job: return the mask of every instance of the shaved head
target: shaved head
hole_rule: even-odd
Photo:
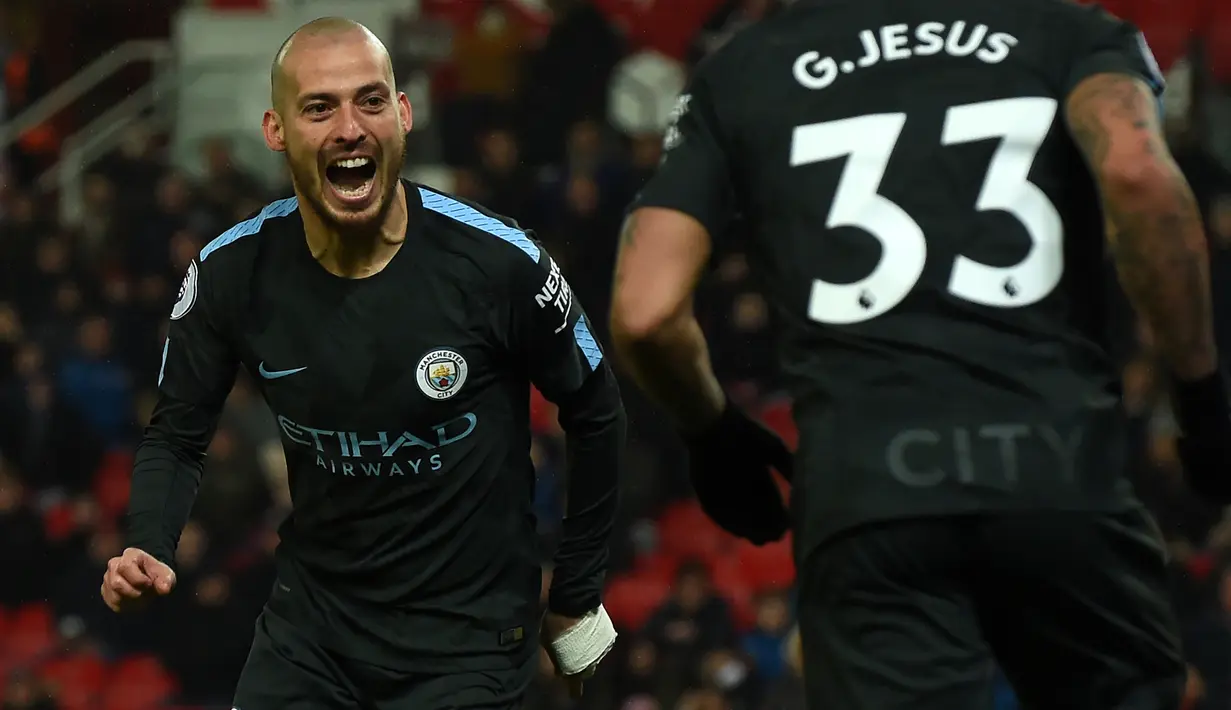
[[[390,56],[385,46],[367,27],[346,18],[325,17],[302,26],[281,45],[271,65],[271,106],[262,118],[262,131],[268,148],[285,154],[305,221],[315,220],[338,233],[372,233],[386,218],[400,188],[399,175],[404,163],[407,133],[412,127],[411,105],[405,95],[397,90]]]
[[[271,66],[271,104],[277,110],[282,106],[287,97],[295,94],[293,76],[289,69],[297,60],[302,51],[325,44],[343,41],[357,41],[367,43],[380,52],[387,66],[389,83],[393,84],[392,63],[385,45],[363,24],[341,17],[323,17],[312,21],[300,27],[285,40],[279,49]]]

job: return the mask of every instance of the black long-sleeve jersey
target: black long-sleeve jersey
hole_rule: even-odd
[[[598,606],[617,497],[617,476],[624,433],[623,410],[614,379],[560,270],[541,245],[510,220],[425,187],[404,183],[409,215],[406,242],[382,271],[364,279],[342,279],[327,272],[310,254],[295,197],[274,202],[209,243],[189,269],[173,311],[159,379],[160,399],[137,457],[130,510],[130,544],[169,562],[188,516],[204,453],[240,365],[249,370],[277,419],[288,466],[293,512],[279,530],[278,581],[268,605],[340,654],[386,667],[446,670],[507,667],[535,650],[540,612],[541,571],[531,507],[535,474],[530,458],[529,396],[532,384],[558,405],[570,453],[569,500],[550,603],[560,612],[578,614]]]
[[[1124,426],[1117,373],[1107,353],[1103,221],[1096,186],[1064,124],[1064,100],[1079,82],[1097,73],[1116,72],[1140,78],[1161,92],[1162,79],[1140,32],[1100,10],[1057,0],[800,0],[785,12],[737,36],[698,69],[676,107],[661,167],[633,205],[671,208],[693,216],[719,238],[737,212],[750,226],[745,249],[772,305],[783,368],[789,380],[801,433],[793,496],[805,545],[861,522],[894,517],[1028,508],[1113,509],[1132,504],[1122,462]]]

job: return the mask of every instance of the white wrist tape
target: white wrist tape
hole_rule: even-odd
[[[585,672],[598,664],[614,646],[617,635],[611,620],[604,607],[601,604],[598,608],[586,614],[574,625],[562,633],[551,645],[560,672],[567,677]]]

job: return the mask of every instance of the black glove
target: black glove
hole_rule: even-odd
[[[690,457],[689,475],[702,508],[711,519],[726,531],[760,545],[783,538],[790,526],[789,516],[771,471],[771,466],[789,480],[793,473],[793,457],[783,441],[771,431],[729,403],[720,418],[704,431],[687,439]]]
[[[1213,502],[1223,505],[1231,504],[1231,409],[1221,372],[1216,372],[1197,381],[1175,383],[1173,391],[1173,410],[1182,435],[1177,438],[1177,453],[1190,487],[1201,496]]]

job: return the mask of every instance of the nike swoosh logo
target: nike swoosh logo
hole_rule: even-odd
[[[277,379],[298,373],[306,369],[306,367],[301,367],[292,369],[271,371],[266,368],[264,362],[261,362],[258,368],[259,374],[266,379]]]

